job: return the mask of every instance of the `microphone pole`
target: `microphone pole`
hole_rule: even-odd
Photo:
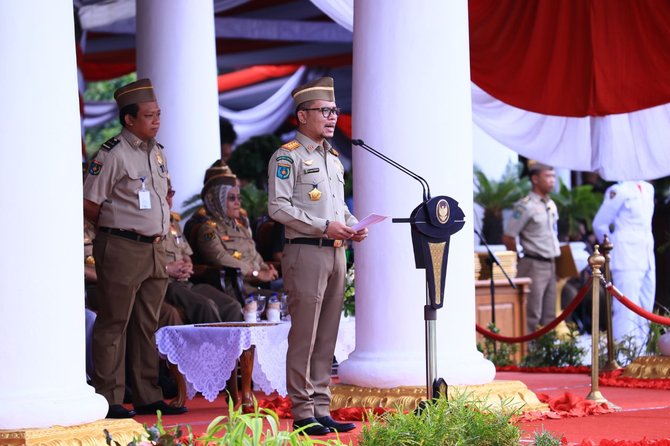
[[[406,174],[418,181],[421,185],[423,190],[423,201],[425,202],[431,199],[430,188],[425,179],[402,165],[364,143],[363,139],[351,139],[352,144],[360,147],[369,152]]]

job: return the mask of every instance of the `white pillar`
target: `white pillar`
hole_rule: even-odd
[[[0,429],[44,428],[56,425],[76,425],[104,418],[108,403],[85,383],[85,341],[81,145],[72,0],[29,0],[17,2],[0,2],[0,100],[3,110],[0,128],[3,138],[0,154],[0,207],[4,215],[0,222],[0,233],[4,233],[0,303]]]
[[[476,350],[472,220],[473,211],[472,148],[472,120],[470,90],[467,1],[419,0],[394,2],[392,8],[383,0],[356,0],[355,5],[353,83],[353,135],[426,178],[434,195],[449,195],[458,201],[467,218],[466,226],[451,238],[444,308],[438,312],[438,374],[450,384],[480,384],[490,382],[495,374],[494,366]],[[425,354],[423,308],[425,301],[425,271],[415,269],[411,244],[410,229],[407,225],[385,222],[372,228],[368,240],[356,247],[356,349],[338,369],[342,383],[385,388],[403,385],[425,386]],[[421,188],[415,181],[355,146],[353,159],[356,208],[359,217],[375,212],[397,217],[408,217],[412,209],[421,202]]]
[[[148,77],[152,80],[162,112],[158,139],[165,147],[172,183],[177,192],[174,200],[175,210],[179,210],[184,200],[201,192],[205,170],[220,157],[217,78],[213,1],[209,0],[192,1],[174,0],[143,0],[137,2],[137,66],[138,78]]]

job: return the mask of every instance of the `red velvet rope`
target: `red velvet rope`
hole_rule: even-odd
[[[632,311],[645,318],[653,322],[664,325],[670,326],[670,318],[658,315],[654,313],[648,311],[640,307],[631,301],[625,296],[610,282],[605,285],[606,289],[618,300],[625,306]]]
[[[577,295],[563,312],[554,320],[539,330],[523,336],[517,337],[511,337],[500,335],[484,328],[477,324],[476,327],[477,332],[487,337],[501,342],[512,343],[519,343],[533,340],[547,333],[553,329],[571,313],[574,311],[577,306],[582,301],[589,290],[592,282],[592,278],[589,278],[588,282],[582,287]]]

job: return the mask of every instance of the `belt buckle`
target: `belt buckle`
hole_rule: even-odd
[[[334,240],[333,245],[334,248],[338,248],[342,247],[343,243],[343,241],[341,240]]]

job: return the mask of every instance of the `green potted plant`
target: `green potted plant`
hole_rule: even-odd
[[[510,162],[507,166],[501,180],[493,180],[487,177],[479,167],[475,166],[474,171],[474,182],[475,188],[474,201],[484,208],[482,231],[484,237],[489,244],[501,244],[503,232],[503,210],[512,208],[515,202],[528,194],[530,187],[530,182],[527,178],[519,179],[522,165]]]
[[[558,225],[559,239],[572,241],[581,240],[585,231],[592,231],[592,222],[603,200],[603,194],[598,192],[594,192],[592,185],[583,185],[574,187],[569,189],[560,179],[559,192],[550,194],[552,199],[556,204],[558,210],[559,220]]]

